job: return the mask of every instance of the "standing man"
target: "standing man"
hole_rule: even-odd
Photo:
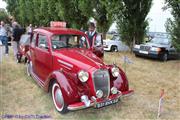
[[[8,47],[8,43],[7,30],[5,26],[5,24],[2,20],[1,22],[0,29],[0,39],[3,45],[5,45],[5,52],[6,56],[8,56],[9,48]]]
[[[97,35],[97,33],[95,29],[95,25],[92,21],[91,23],[90,21],[88,31],[84,33],[88,34],[87,35],[89,40],[90,46],[91,48],[93,44],[93,39],[95,39]]]
[[[23,33],[22,30],[17,22],[13,22],[12,27],[13,25],[13,33],[12,38],[13,36],[13,42],[12,42],[14,54],[15,60],[17,60],[17,57],[19,48],[19,44],[20,38]]]

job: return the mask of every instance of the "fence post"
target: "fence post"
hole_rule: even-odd
[[[162,108],[163,101],[164,95],[164,89],[162,89],[160,95],[159,103],[158,108],[158,114],[157,118],[159,118],[161,116]]]

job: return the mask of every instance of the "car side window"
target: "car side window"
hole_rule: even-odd
[[[22,35],[20,40],[20,44],[25,45],[29,45],[30,43],[30,35],[24,35],[26,34]]]
[[[38,45],[37,46],[42,49],[48,49],[47,38],[45,35],[40,35],[39,33],[38,40]]]
[[[31,44],[33,48],[34,46],[35,48],[37,41],[36,43],[37,33],[34,33]]]

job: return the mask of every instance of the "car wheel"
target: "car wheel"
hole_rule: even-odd
[[[52,86],[51,91],[53,102],[55,106],[56,110],[62,114],[69,112],[68,111],[67,106],[64,100],[63,95],[60,88],[59,84],[55,81]]]
[[[136,57],[139,57],[139,55],[135,54]]]
[[[111,51],[114,52],[118,52],[118,50],[117,46],[111,46]]]
[[[161,61],[165,61],[164,62],[168,60],[168,55],[169,54],[165,53],[161,56]]]

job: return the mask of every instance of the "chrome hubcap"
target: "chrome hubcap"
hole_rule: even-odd
[[[64,106],[64,102],[61,90],[60,89],[58,84],[56,82],[53,86],[52,90],[52,94],[53,100],[55,106],[58,111],[62,111]]]

